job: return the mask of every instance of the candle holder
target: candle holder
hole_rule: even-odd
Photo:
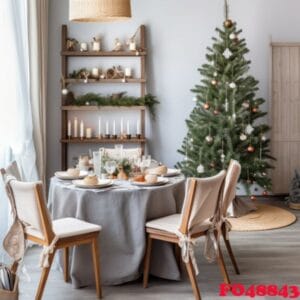
[[[120,135],[120,139],[127,139],[127,135],[123,133],[121,134]]]
[[[141,134],[136,134],[136,138],[139,139],[141,139]]]
[[[126,134],[126,139],[131,139],[131,134]]]
[[[105,138],[108,139],[112,138],[111,137],[110,134],[105,134]]]
[[[117,139],[117,135],[112,135],[111,138],[113,139]]]
[[[81,135],[80,140],[84,140],[84,137],[82,136]]]

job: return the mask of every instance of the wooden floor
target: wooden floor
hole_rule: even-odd
[[[254,284],[276,284],[281,286],[285,284],[300,286],[300,222],[299,221],[288,227],[276,230],[255,232],[231,232],[230,235],[233,248],[235,252],[238,263],[240,267],[241,275],[235,275],[232,267],[226,254],[225,257],[228,267],[229,274],[233,283],[241,283],[247,286]],[[143,289],[141,281],[130,283],[120,286],[104,286],[103,290],[104,294],[104,299],[111,300],[138,300],[143,299],[148,300],[186,300],[193,299],[192,291],[185,274],[183,280],[179,282],[168,281],[155,278],[150,278],[148,289]],[[96,299],[95,289],[93,287],[82,289],[74,289],[71,284],[64,283],[62,273],[52,269],[47,283],[43,299],[48,300],[85,300]],[[202,257],[203,243],[201,243],[197,252],[200,273],[198,277],[199,286],[201,290],[202,299],[251,299],[248,297],[219,297],[219,284],[223,281],[216,264],[210,264]],[[37,287],[40,270],[37,265],[39,257],[40,249],[37,248],[28,250],[25,260],[25,264],[31,279],[29,283],[22,277],[20,287],[20,300],[30,300],[34,299],[34,295]],[[279,206],[285,206],[282,201],[265,199],[263,202],[271,203]],[[258,297],[258,299],[283,299],[278,297]],[[300,211],[292,211],[300,218]]]

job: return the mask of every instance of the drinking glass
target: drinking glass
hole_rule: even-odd
[[[99,151],[95,151],[94,153],[93,151],[93,157],[94,173],[100,178],[101,176],[101,164],[100,153]]]
[[[123,159],[123,144],[117,144],[115,146],[117,160],[118,159],[120,160]]]
[[[112,178],[112,174],[115,172],[116,168],[117,165],[115,161],[111,160],[109,162],[108,160],[105,164],[105,169],[110,176],[108,177]]]

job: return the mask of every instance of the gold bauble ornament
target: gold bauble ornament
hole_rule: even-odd
[[[216,81],[218,80],[213,79],[211,82],[212,85],[216,86],[218,82]]]
[[[255,150],[255,148],[251,145],[249,145],[247,149],[247,150],[249,153],[253,153]]]
[[[204,109],[208,110],[210,107],[210,106],[207,102],[203,105]]]
[[[232,20],[228,19],[224,21],[224,26],[227,28],[231,28],[233,24]]]

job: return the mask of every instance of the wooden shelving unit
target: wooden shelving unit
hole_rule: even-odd
[[[61,165],[62,169],[66,169],[68,160],[68,147],[74,144],[113,144],[117,143],[132,144],[137,144],[141,146],[144,151],[146,141],[145,134],[145,118],[146,106],[93,106],[88,105],[84,106],[64,105],[64,101],[62,96],[61,115],[62,124],[61,129]],[[97,84],[100,86],[103,84],[140,84],[140,96],[144,97],[146,93],[146,58],[147,52],[143,49],[146,49],[146,29],[144,25],[140,25],[140,42],[139,47],[143,51],[89,51],[85,52],[77,51],[68,51],[66,48],[66,43],[68,36],[67,26],[63,24],[62,28],[61,45],[62,43],[61,57],[61,71],[66,85],[71,84]],[[78,138],[68,138],[67,133],[68,113],[72,111],[84,112],[103,111],[121,111],[119,110],[130,111],[136,110],[140,113],[141,137],[137,138],[133,135],[131,139],[112,138],[108,139],[104,138],[86,138],[82,139]],[[88,79],[87,83],[84,79],[68,78],[69,70],[69,59],[74,58],[87,58],[90,57],[137,57],[140,61],[140,78],[112,79]]]

